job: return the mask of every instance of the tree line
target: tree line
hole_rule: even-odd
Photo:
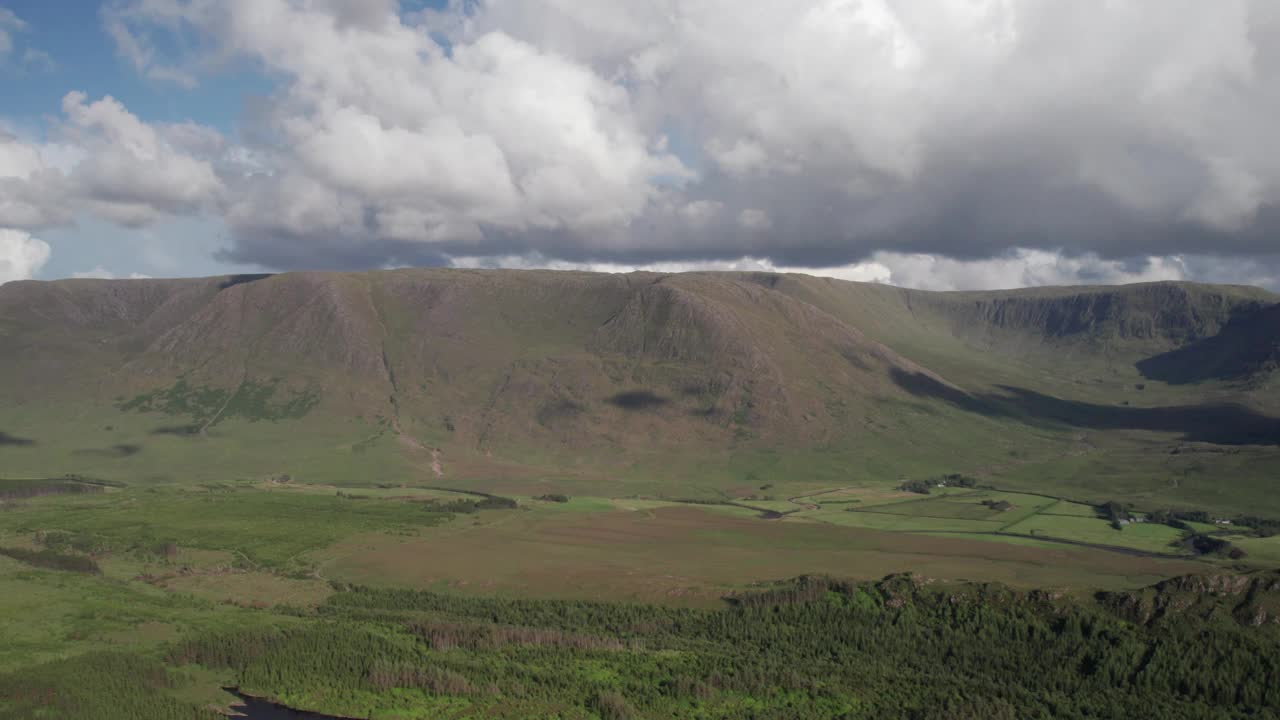
[[[724,610],[697,610],[644,605],[495,598],[466,598],[419,591],[344,588],[321,607],[314,627],[195,638],[175,649],[169,661],[230,668],[244,688],[274,696],[310,699],[329,712],[369,711],[413,691],[426,703],[449,701],[483,714],[485,707],[522,708],[532,717],[556,707],[575,709],[564,717],[787,718],[1280,718],[1280,627],[1249,628],[1186,614],[1149,627],[1132,623],[1097,606],[989,586],[939,588],[899,576],[873,585],[810,577],[755,593],[741,594]]]
[[[1168,612],[1156,623],[1134,623],[1110,605],[986,585],[946,585],[895,575],[873,584],[810,576],[734,595],[722,610],[693,609],[641,604],[456,596],[430,592],[341,586],[315,613],[297,611],[303,622],[194,635],[172,646],[161,658],[134,653],[95,653],[0,674],[0,720],[40,717],[86,720],[212,718],[217,715],[179,700],[172,690],[189,665],[229,672],[244,693],[348,717],[434,712],[448,717],[549,717],[588,719],[699,718],[774,720],[893,718],[968,720],[1190,718],[1280,719],[1280,625],[1246,626],[1198,606],[1194,612]]]

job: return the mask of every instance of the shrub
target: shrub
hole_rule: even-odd
[[[925,480],[911,480],[903,483],[899,487],[900,490],[921,494],[931,494],[932,484]]]
[[[93,574],[101,574],[100,568],[91,558],[79,555],[67,555],[51,550],[34,551],[21,548],[0,548],[0,555],[7,556],[34,567],[56,570]]]
[[[592,710],[598,713],[603,720],[629,720],[636,717],[636,713],[624,697],[616,691],[600,691],[595,697],[590,704]]]

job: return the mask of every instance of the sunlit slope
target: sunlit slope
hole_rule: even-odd
[[[0,289],[0,320],[6,336],[5,431],[44,446],[84,443],[101,454],[143,455],[151,448],[135,434],[143,430],[166,443],[185,441],[198,455],[201,442],[242,433],[247,423],[262,437],[295,429],[293,446],[306,447],[321,437],[327,445],[359,444],[399,439],[405,451],[428,449],[520,461],[532,454],[584,453],[648,455],[672,448],[693,453],[740,446],[804,448],[830,444],[862,431],[881,400],[910,397],[897,380],[908,375],[946,381],[816,307],[737,276],[613,275],[541,272],[405,270],[370,274],[295,273],[270,277],[177,281],[15,283]],[[246,446],[231,443],[223,450],[225,463],[238,468],[235,455]],[[121,431],[132,434],[124,443],[99,434]],[[70,461],[55,469],[95,465]]]
[[[1273,378],[1277,297],[1257,289],[1175,283],[974,293],[933,293],[796,275],[714,273],[614,275],[570,272],[407,269],[372,273],[309,273],[182,280],[20,282],[0,287],[0,435],[6,472],[28,474],[84,473],[139,478],[258,476],[284,472],[322,481],[391,482],[568,474],[588,482],[604,478],[696,489],[776,479],[834,481],[846,476],[884,480],[952,469],[998,475],[1073,452],[1081,433],[1164,443],[1162,452],[1183,441],[1266,447],[1277,441]]]

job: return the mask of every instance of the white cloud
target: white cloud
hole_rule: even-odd
[[[111,271],[104,268],[99,265],[88,271],[73,272],[72,277],[78,279],[117,279],[117,275]],[[151,279],[149,275],[134,272],[129,274],[128,279]]]
[[[403,24],[390,4],[322,3],[305,5],[277,0],[231,2],[147,3],[119,12],[114,18],[135,40],[147,31],[143,18],[163,24],[178,19],[216,36],[224,47],[253,57],[287,81],[269,122],[282,141],[268,159],[270,169],[249,183],[268,192],[244,191],[230,202],[228,219],[241,234],[291,237],[339,233],[356,240],[472,243],[493,229],[513,236],[530,231],[589,233],[623,227],[643,213],[657,192],[653,179],[688,177],[688,171],[637,125],[626,89],[565,58],[495,30],[442,49],[423,29]]]
[[[116,13],[114,8],[109,7],[103,10],[103,20],[104,28],[115,44],[117,54],[128,61],[138,72],[155,81],[172,83],[186,89],[193,89],[199,85],[195,73],[175,67],[167,66],[157,62],[155,49],[148,43],[145,37],[138,36],[131,32],[127,24]]]
[[[21,64],[25,69],[41,72],[49,72],[57,69],[57,64],[49,53],[35,48],[28,48],[23,51],[21,58]]]
[[[151,223],[166,214],[191,214],[215,202],[222,191],[222,185],[210,161],[196,155],[220,150],[220,138],[211,130],[191,125],[150,125],[141,121],[110,96],[88,104],[85,93],[71,92],[63,98],[62,109],[67,118],[67,132],[85,152],[85,157],[74,169],[71,176],[77,192],[89,201],[95,212],[122,225],[139,226]]]
[[[601,75],[626,77],[640,114],[654,127],[675,116],[683,127],[696,129],[702,151],[726,177],[713,185],[721,201],[768,195],[778,233],[777,255],[833,254],[831,235],[851,250],[870,251],[896,245],[941,252],[998,253],[1034,240],[1047,248],[1069,241],[1112,256],[1166,249],[1173,225],[1202,225],[1201,248],[1215,231],[1236,232],[1256,221],[1259,210],[1280,201],[1280,153],[1270,141],[1270,121],[1280,110],[1280,86],[1271,80],[1280,70],[1280,8],[1267,0],[1172,1],[1153,19],[1149,5],[1135,0],[1089,0],[1071,3],[937,0],[762,0],[745,4],[731,0],[601,0],[581,19],[578,4],[562,0],[490,0],[463,22],[435,15],[436,27],[462,40],[497,28],[592,65]],[[1259,241],[1250,235],[1231,238],[1238,252]]]
[[[56,64],[51,56],[45,51],[31,47],[20,47],[16,37],[30,31],[29,24],[10,10],[0,6],[0,67],[21,73],[32,72],[46,72],[54,69]]]
[[[1113,284],[1187,279],[1188,273],[1183,259],[1177,256],[1145,258],[1135,263],[1105,260],[1092,253],[1073,258],[1057,252],[1020,248],[1001,257],[982,260],[961,260],[921,254],[878,253],[873,256],[873,262],[886,268],[889,274],[885,281],[900,286],[937,290],[1002,289],[1046,285]]]
[[[491,267],[570,270],[618,273],[641,271],[667,273],[709,271],[797,273],[852,281],[881,283],[926,290],[1001,289],[1049,285],[1114,284],[1188,279],[1187,259],[1180,257],[1150,257],[1134,264],[1104,260],[1093,254],[1071,258],[1061,253],[1018,248],[1005,257],[985,260],[958,260],[928,255],[879,252],[867,261],[840,266],[814,267],[779,265],[765,258],[744,257],[734,260],[680,261],[634,264],[599,262],[572,262],[553,260],[542,256],[464,257],[455,259],[454,266],[472,268]]]
[[[27,24],[13,12],[5,8],[0,8],[0,62],[13,52],[14,46],[13,33],[22,32],[27,29]]]
[[[42,146],[8,133],[0,126],[0,228],[4,227],[29,229],[66,222],[70,216],[66,195],[67,191],[64,174],[50,164],[61,157],[59,147],[50,145]]]
[[[196,214],[215,207],[221,200],[224,189],[215,167],[226,147],[220,135],[211,129],[189,123],[177,124],[147,124],[110,96],[91,103],[83,92],[70,92],[61,102],[65,120],[52,128],[59,142],[37,142],[0,131],[0,227],[36,228],[67,223],[80,212],[89,212],[122,225],[138,228],[167,216]]]
[[[245,57],[277,79],[279,88],[248,129],[254,143],[240,148],[202,127],[145,124],[110,98],[67,97],[65,127],[84,158],[66,173],[71,201],[120,223],[144,224],[166,215],[217,214],[233,234],[227,258],[277,267],[335,267],[533,257],[580,264],[739,262],[738,258],[937,288],[1196,275],[1177,258],[1265,256],[1280,229],[1280,148],[1271,140],[1280,102],[1280,6],[1270,0],[1169,0],[1156,15],[1141,0],[900,0],[647,0],[489,0],[400,15],[395,0],[132,0],[103,14],[118,51],[146,75],[193,85],[207,65]],[[0,207],[31,226],[39,212]],[[161,47],[197,48],[196,53],[170,56]]]
[[[51,250],[48,244],[20,230],[0,228],[0,284],[7,282],[32,278],[47,262],[51,254]]]
[[[76,279],[115,279],[115,274],[99,265],[90,270],[74,272],[71,276]]]
[[[6,133],[0,130],[0,178],[26,180],[44,168],[44,164],[39,151],[35,146],[21,141],[17,136]]]

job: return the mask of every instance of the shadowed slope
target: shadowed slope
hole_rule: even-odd
[[[928,377],[894,372],[895,381],[904,389],[918,396],[942,399],[968,412],[1015,419],[1030,423],[1052,423],[1067,427],[1101,430],[1142,430],[1180,434],[1184,440],[1227,445],[1280,444],[1280,418],[1270,417],[1245,406],[1223,403],[1145,408],[1105,405],[1062,399],[1022,388],[1001,385],[995,393],[968,394],[943,385]]]
[[[1217,333],[1171,351],[1140,361],[1136,366],[1148,378],[1175,384],[1195,383],[1210,380],[1238,380],[1275,372],[1280,366],[1280,303],[1250,312],[1238,314]]]

